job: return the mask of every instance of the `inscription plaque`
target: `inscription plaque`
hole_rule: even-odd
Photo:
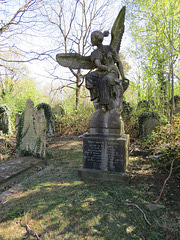
[[[102,141],[94,140],[87,140],[89,141],[84,141],[83,147],[84,155],[84,163],[83,165],[85,168],[98,169],[100,170],[101,169],[101,165],[102,159],[101,157],[103,148],[104,148],[103,143]]]
[[[118,172],[124,172],[126,171],[126,167],[128,163],[128,153],[127,155],[129,137],[127,134],[126,137],[116,138],[112,138],[96,137],[92,136],[84,138],[83,141],[83,167],[85,168],[101,170],[105,171]]]

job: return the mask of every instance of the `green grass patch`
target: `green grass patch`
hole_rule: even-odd
[[[24,225],[28,224],[31,229],[39,235],[41,240],[72,239],[85,240],[105,239],[109,240],[138,239],[174,239],[179,239],[180,235],[178,225],[177,212],[170,207],[163,208],[153,212],[150,212],[147,207],[148,200],[157,198],[156,192],[152,192],[150,197],[147,192],[154,186],[153,183],[144,181],[145,179],[149,181],[149,172],[144,174],[144,178],[136,179],[129,183],[124,184],[78,179],[77,170],[82,164],[82,141],[75,139],[68,140],[66,139],[60,139],[51,143],[48,150],[51,157],[48,162],[55,167],[40,176],[25,184],[22,190],[11,195],[5,203],[0,203],[0,239],[4,240],[9,239],[35,239],[31,236],[28,236]],[[136,207],[126,205],[130,201],[139,206],[143,210],[151,224],[164,226],[164,228],[155,226],[149,227],[142,214]]]

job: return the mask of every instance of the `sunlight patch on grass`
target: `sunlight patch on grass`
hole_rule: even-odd
[[[120,217],[124,218],[128,217],[127,216],[125,213],[121,212],[119,214]]]
[[[26,231],[25,229],[21,227],[18,223],[18,221],[14,222],[16,221],[7,221],[6,224],[1,226],[0,231],[0,238],[2,235],[2,239],[12,239],[12,240],[16,238],[16,237],[20,237],[18,238],[21,239]]]
[[[127,235],[128,234],[132,232],[137,228],[131,225],[127,227],[126,230]]]

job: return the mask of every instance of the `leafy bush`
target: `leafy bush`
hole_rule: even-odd
[[[73,115],[69,116],[68,115],[62,116],[56,116],[56,121],[55,119],[56,125],[56,133],[61,136],[63,135],[67,136],[71,136],[72,135],[77,136],[86,132],[89,131],[89,127],[91,118],[93,116],[89,115],[86,115],[82,113],[78,114],[74,113]]]
[[[76,106],[75,95],[75,91],[69,91],[65,92],[66,96],[63,101],[59,102],[58,105],[61,106],[59,113],[58,114],[55,110],[56,134],[63,136],[61,135],[70,136],[74,135],[77,136],[89,131],[89,127],[92,116],[95,109],[94,108],[93,104],[88,96],[89,92],[88,93],[87,89],[83,88],[81,92],[81,96],[79,100],[79,106],[77,110]]]
[[[146,146],[155,149],[155,152],[160,154],[159,155],[154,161],[154,165],[161,168],[165,168],[169,167],[173,159],[176,159],[174,165],[177,169],[180,164],[180,117],[175,117],[171,124],[167,124],[163,126],[161,126],[157,132],[153,132],[151,136],[146,140]]]

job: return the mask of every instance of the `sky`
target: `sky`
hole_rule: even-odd
[[[54,42],[54,39],[51,37],[55,34],[56,35],[51,27],[32,11],[25,20],[30,20],[27,18],[31,18],[32,22],[33,28],[28,27],[30,28],[26,30],[27,35],[19,35],[15,40],[14,45],[19,48],[27,52],[32,51],[42,52],[50,50],[57,47],[62,42]],[[26,64],[32,78],[36,80],[42,88],[47,87],[52,81],[51,76],[46,72],[53,68],[52,61],[48,61],[43,57],[44,60],[40,61],[36,60],[30,63]],[[122,41],[121,46],[121,51],[126,57],[126,61],[130,64],[132,68],[127,77],[133,79],[133,65],[134,61],[130,55],[128,50],[132,43],[129,33],[129,28],[128,23],[125,19],[125,30]],[[16,10],[22,5],[23,0],[11,0],[9,6],[2,12],[1,10],[0,14],[4,17],[11,17]],[[107,15],[107,19],[113,23],[121,7],[119,4],[119,1],[115,1],[111,10],[113,13],[109,12],[109,18]],[[70,73],[69,69],[64,68],[58,65],[56,72],[56,75],[59,75],[62,79],[70,77]],[[51,55],[55,59],[55,54],[59,53],[59,50],[56,51]],[[103,43],[107,45],[110,41],[110,37]],[[31,57],[27,55],[26,58]],[[111,30],[109,29],[103,29],[106,30]],[[90,49],[93,51],[93,48]],[[41,28],[38,27],[41,26]]]

